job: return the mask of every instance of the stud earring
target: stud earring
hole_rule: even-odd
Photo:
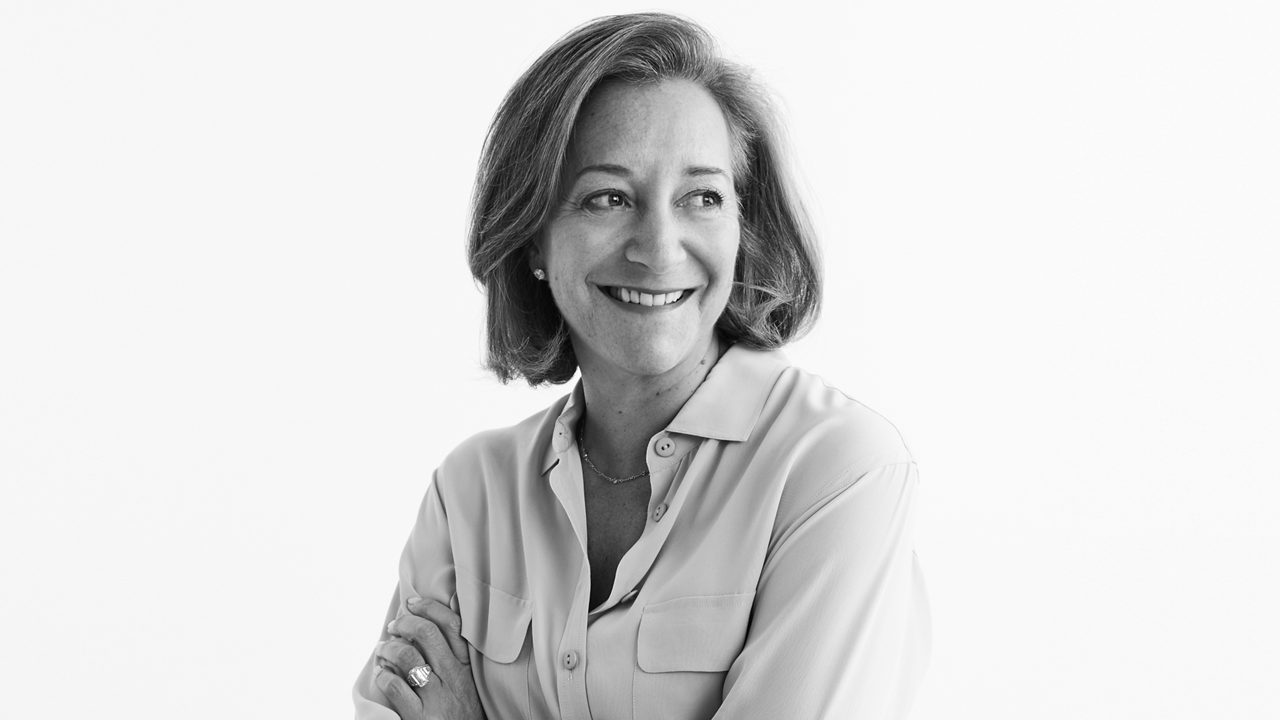
[[[536,268],[533,270],[533,274],[536,279],[540,281],[545,281],[547,276],[545,271],[540,268]]]

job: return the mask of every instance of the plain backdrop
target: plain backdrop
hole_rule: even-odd
[[[401,548],[434,465],[466,435],[527,417],[568,390],[501,386],[481,369],[482,297],[464,267],[464,230],[475,163],[489,118],[515,77],[562,33],[594,16],[653,7],[625,2],[515,3],[0,0],[0,684],[5,717],[349,717],[349,686],[378,636]],[[1280,718],[1278,689],[1280,352],[1280,16],[1273,3],[1158,0],[788,3],[705,1],[665,7],[706,24],[731,56],[754,66],[779,99],[825,250],[827,293],[822,323],[787,355],[897,423],[922,468],[917,544],[933,600],[935,648],[917,719]]]

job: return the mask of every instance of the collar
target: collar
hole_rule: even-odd
[[[749,438],[777,379],[790,363],[781,351],[753,349],[736,344],[728,349],[666,428],[668,432],[741,443]],[[567,397],[554,423],[551,440],[544,454],[541,470],[545,475],[559,460],[559,455],[575,444],[573,433],[584,408],[582,383],[580,379]]]
[[[740,442],[748,439],[779,376],[790,363],[780,351],[755,350],[736,344],[729,348],[712,369],[704,381],[685,404],[667,427],[666,431],[734,442]]]

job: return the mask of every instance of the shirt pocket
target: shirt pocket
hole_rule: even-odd
[[[633,683],[633,707],[635,720],[690,720],[710,718],[721,704],[725,675],[744,645],[755,593],[682,597],[646,606],[643,610],[638,631],[636,668]]]
[[[531,645],[529,630],[533,607],[529,601],[502,591],[458,568],[456,572],[456,590],[461,621],[461,634],[471,647],[471,668],[482,703],[488,717],[511,718],[528,718],[530,713],[529,686],[529,668]]]

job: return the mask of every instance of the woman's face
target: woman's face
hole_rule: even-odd
[[[561,201],[530,257],[533,266],[545,268],[554,300],[568,324],[578,362],[585,370],[594,368],[640,376],[654,376],[695,365],[705,353],[729,297],[740,234],[738,205],[733,183],[730,130],[715,100],[703,87],[689,81],[670,80],[648,85],[608,84],[594,91],[580,112],[563,177]]]

